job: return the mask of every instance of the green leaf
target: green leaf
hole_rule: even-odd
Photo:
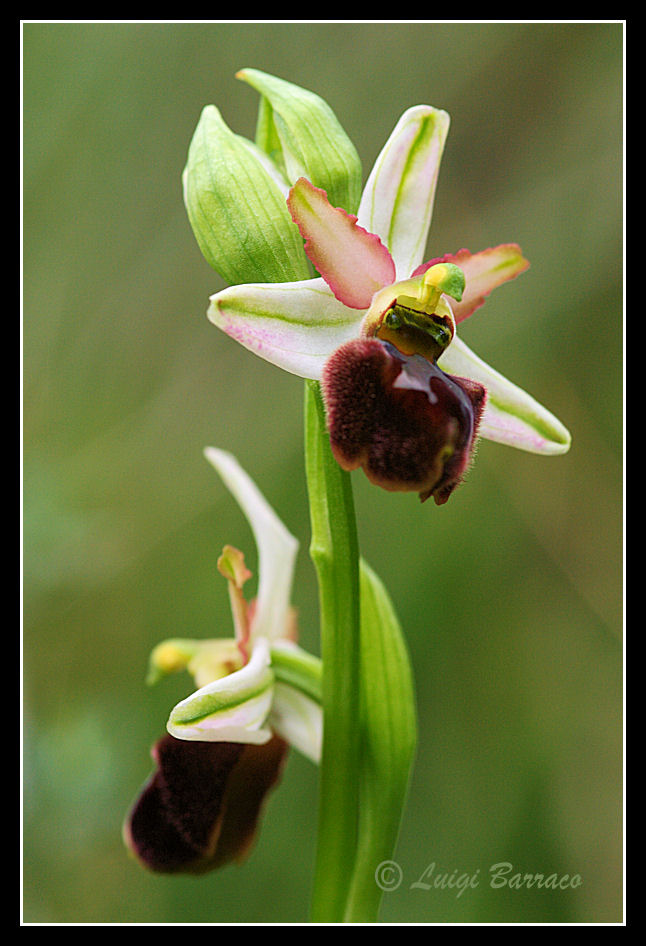
[[[286,81],[255,69],[243,69],[236,75],[254,88],[262,95],[256,132],[256,144],[270,155],[292,185],[300,177],[305,177],[316,186],[325,190],[331,203],[352,213],[356,211],[361,197],[362,181],[361,163],[356,149],[327,103],[316,94]]]
[[[360,575],[361,605],[361,777],[357,857],[345,915],[345,922],[372,922],[376,920],[382,892],[375,880],[375,871],[382,862],[393,859],[417,744],[417,723],[413,677],[406,644],[391,600],[382,582],[362,559]]]
[[[230,130],[214,104],[204,108],[190,145],[186,167],[183,174],[184,199],[189,219],[198,244],[207,262],[230,284],[253,282],[277,282],[310,278],[311,273],[298,230],[292,221],[282,192],[277,181],[280,173],[271,174],[245,141]]]

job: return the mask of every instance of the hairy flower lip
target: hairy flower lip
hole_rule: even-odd
[[[280,780],[288,748],[288,744],[277,736],[262,746],[225,743],[186,742],[167,734],[153,746],[154,771],[142,788],[123,826],[123,835],[126,846],[143,866],[157,873],[181,873],[201,874],[232,862],[242,862],[250,852],[266,797]]]
[[[405,356],[387,341],[364,338],[350,342],[338,349],[326,365],[322,386],[328,410],[328,425],[332,451],[339,464],[348,471],[362,467],[371,482],[389,491],[417,491],[423,502],[432,495],[438,505],[445,503],[456,486],[460,483],[472,457],[476,434],[486,394],[483,388],[447,375],[420,355]]]

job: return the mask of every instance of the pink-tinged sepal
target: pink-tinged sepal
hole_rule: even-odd
[[[337,299],[350,308],[367,310],[375,292],[395,281],[395,265],[388,250],[377,236],[357,225],[357,217],[331,205],[324,190],[314,187],[306,178],[300,178],[291,190],[287,202],[292,217],[305,241],[305,252],[316,269],[325,280]]]
[[[570,447],[571,439],[569,432],[557,418],[530,395],[494,369],[471,351],[461,338],[456,336],[437,362],[444,371],[462,378],[468,378],[487,389],[487,401],[481,420],[479,432],[482,438],[509,445],[515,448],[543,455],[558,455],[566,453]]]
[[[492,290],[521,274],[529,267],[529,263],[523,256],[520,247],[513,242],[486,249],[474,254],[464,248],[453,254],[447,254],[423,264],[416,269],[412,276],[418,276],[439,263],[451,263],[457,265],[463,271],[466,285],[461,301],[455,303],[452,307],[456,323],[462,322],[484,303]]]
[[[432,495],[438,505],[444,504],[462,479],[471,459],[479,422],[486,398],[486,390],[477,383],[451,377],[420,355],[406,356],[387,342],[372,338],[363,338],[348,343],[337,350],[327,363],[322,380],[332,451],[339,464],[347,471],[362,467],[371,482],[391,491],[417,491],[423,502]]]

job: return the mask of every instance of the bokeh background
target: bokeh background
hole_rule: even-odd
[[[208,295],[224,285],[199,254],[182,205],[180,175],[202,106],[216,103],[233,130],[253,138],[258,95],[233,75],[245,66],[260,68],[317,92],[327,100],[360,151],[365,176],[402,111],[423,102],[448,110],[452,119],[436,200],[428,255],[517,240],[532,263],[530,271],[495,294],[463,329],[465,340],[484,358],[535,395],[570,427],[574,446],[565,458],[541,458],[483,441],[467,482],[443,508],[379,491],[353,474],[361,550],[387,583],[406,632],[415,670],[420,726],[418,757],[396,857],[405,879],[383,902],[383,922],[612,923],[622,919],[622,23],[66,23],[23,23],[24,247],[24,915],[26,923],[298,923],[307,921],[315,843],[317,772],[293,752],[280,787],[271,797],[256,847],[246,864],[196,879],[152,876],[131,860],[121,843],[121,821],[151,767],[149,751],[175,701],[187,694],[187,676],[146,688],[147,654],[166,636],[227,636],[231,629],[226,588],[214,565],[224,543],[240,546],[253,567],[256,553],[247,523],[201,454],[208,443],[234,451],[301,542],[294,596],[305,646],[317,651],[317,592],[308,552],[309,526],[302,456],[302,381],[253,358],[205,319]],[[584,882],[577,890],[491,890],[489,867],[502,860],[523,873],[579,874]],[[464,893],[411,887],[433,863],[437,872],[479,873],[479,886]]]

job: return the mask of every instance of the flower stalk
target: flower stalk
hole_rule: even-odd
[[[330,450],[322,398],[318,383],[306,382],[305,419],[306,468],[312,532],[310,554],[317,572],[319,587],[321,654],[323,665],[322,697],[324,724],[320,779],[318,846],[312,906],[312,920],[316,922],[339,922],[343,920],[348,893],[352,881],[357,839],[360,778],[360,639],[359,552],[350,475],[339,467]]]

